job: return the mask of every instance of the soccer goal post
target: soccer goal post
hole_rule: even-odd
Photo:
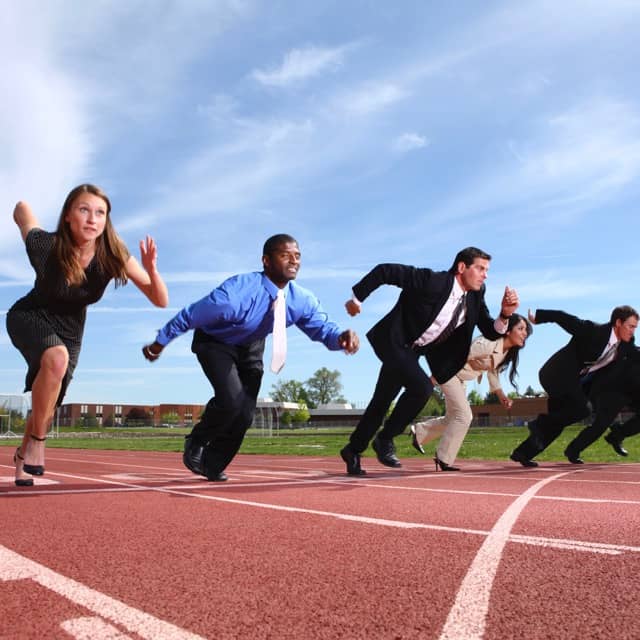
[[[31,401],[30,394],[0,394],[0,438],[7,438],[18,437],[24,430],[24,426],[31,408]]]

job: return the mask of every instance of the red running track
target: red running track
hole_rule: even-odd
[[[421,460],[408,459],[401,470],[390,470],[366,458],[367,478],[349,478],[337,457],[238,456],[228,470],[228,483],[209,483],[183,468],[178,454],[49,449],[46,475],[30,488],[14,487],[9,449],[2,449],[0,472],[0,638],[174,639],[405,638],[462,640],[640,638],[640,464],[592,465],[549,464],[530,470],[506,462],[464,461],[462,473],[436,473]]]

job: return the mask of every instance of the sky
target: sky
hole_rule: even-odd
[[[351,319],[343,308],[353,285],[376,264],[389,261],[446,271],[458,250],[473,244],[492,255],[485,300],[495,316],[506,284],[518,290],[522,310],[558,308],[583,318],[606,323],[613,307],[625,303],[639,308],[638,205],[640,186],[640,4],[636,0],[419,1],[317,0],[313,2],[233,0],[94,0],[4,0],[0,14],[0,278],[0,393],[21,393],[27,366],[5,332],[6,311],[33,286],[33,274],[11,212],[19,199],[30,203],[44,229],[54,230],[64,198],[75,185],[89,181],[102,187],[111,198],[113,225],[135,255],[139,239],[151,233],[159,247],[159,268],[170,290],[169,309],[157,309],[131,284],[116,290],[111,285],[101,301],[89,309],[82,353],[65,401],[136,404],[205,403],[213,393],[190,350],[190,334],[173,341],[155,364],[145,361],[140,350],[173,315],[235,273],[260,270],[262,243],[273,233],[289,233],[298,239],[303,256],[298,282],[315,293],[332,319],[362,336],[361,350],[353,356],[327,350],[294,327],[288,328],[288,360],[279,376],[266,372],[259,397],[266,397],[277,380],[308,380],[321,366],[340,371],[344,397],[361,408],[370,399],[380,366],[364,333],[394,305],[399,289],[384,285],[365,301],[360,315]],[[570,338],[558,325],[538,325],[520,356],[519,388],[541,389],[537,373],[544,361]],[[485,394],[487,381],[468,385]]]

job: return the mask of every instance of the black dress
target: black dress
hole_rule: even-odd
[[[69,363],[57,402],[58,407],[61,403],[78,361],[86,316],[86,307],[100,299],[112,277],[101,272],[95,257],[85,270],[86,279],[82,284],[70,286],[66,283],[53,251],[55,234],[34,227],[28,234],[25,241],[27,253],[36,275],[34,287],[27,295],[17,301],[7,313],[6,322],[7,330],[13,344],[22,354],[29,365],[24,389],[29,392],[39,369],[42,354],[49,347],[66,346],[69,356]]]

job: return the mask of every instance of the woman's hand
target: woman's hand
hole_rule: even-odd
[[[145,240],[141,240],[139,244],[142,266],[149,275],[156,273],[157,269],[157,247],[154,240],[151,236],[147,235]]]

